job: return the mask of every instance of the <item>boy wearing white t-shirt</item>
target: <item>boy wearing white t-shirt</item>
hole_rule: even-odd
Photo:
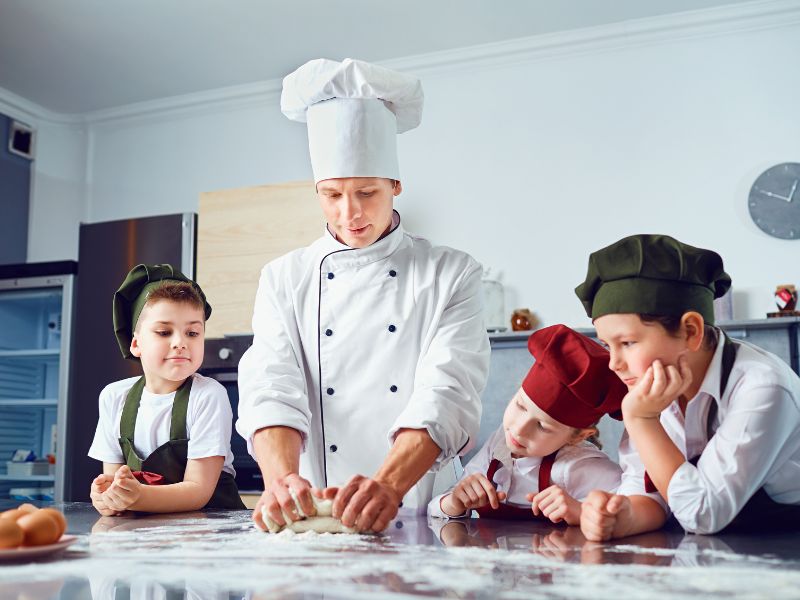
[[[227,393],[220,383],[195,373],[203,362],[205,322],[212,312],[200,287],[169,265],[138,265],[129,274],[114,296],[113,310],[115,334],[123,357],[141,362],[143,375],[111,383],[100,393],[98,425],[89,456],[103,462],[103,473],[92,481],[90,497],[94,506],[103,516],[116,515],[128,510],[151,512],[178,512],[209,508],[244,509],[235,483],[230,444],[232,413]]]

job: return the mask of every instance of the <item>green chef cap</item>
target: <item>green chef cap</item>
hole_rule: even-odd
[[[575,290],[587,313],[593,320],[603,315],[631,313],[670,316],[680,316],[689,311],[699,312],[708,324],[714,324],[713,300],[725,294],[731,286],[731,277],[724,271],[722,259],[716,252],[687,245],[669,236],[640,234],[627,237],[590,255],[586,279]]]
[[[130,271],[121,286],[115,293],[113,299],[113,320],[115,335],[120,349],[125,359],[139,360],[129,352],[134,330],[143,309],[152,291],[167,281],[187,282],[191,284],[201,297],[204,304],[204,313],[206,321],[210,317],[212,309],[199,285],[168,264],[151,265],[139,264]]]

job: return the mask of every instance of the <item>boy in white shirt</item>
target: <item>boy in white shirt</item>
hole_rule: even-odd
[[[536,331],[529,339],[528,346],[536,361],[505,411],[503,423],[467,465],[462,478],[451,491],[432,499],[428,508],[430,516],[442,518],[470,516],[473,509],[483,518],[524,520],[542,518],[574,525],[580,524],[581,502],[592,489],[615,490],[620,482],[621,468],[589,440],[597,435],[596,424],[604,414],[618,412],[626,389],[608,368],[608,352],[593,341],[561,324]]]
[[[123,357],[141,362],[143,376],[110,383],[100,394],[98,427],[88,456],[103,462],[103,473],[92,482],[90,496],[97,511],[106,516],[119,514],[126,510],[150,512],[177,512],[211,508],[245,509],[235,484],[230,445],[232,413],[226,391],[220,383],[195,373],[203,362],[205,322],[212,312],[200,287],[169,265],[137,265],[114,295],[113,308],[115,334]]]
[[[575,290],[611,355],[610,367],[630,390],[621,404],[626,431],[620,446],[620,460],[625,474],[616,495],[603,491],[592,492],[584,506],[580,525],[587,538],[597,541],[626,536],[662,527],[670,513],[686,531],[708,534],[731,527],[761,531],[769,527],[800,528],[800,379],[783,360],[757,347],[728,337],[714,326],[713,300],[729,291],[731,280],[718,253],[685,244],[667,235],[632,235],[591,254],[586,280]]]

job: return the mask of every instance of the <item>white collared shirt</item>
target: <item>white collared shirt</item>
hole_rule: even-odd
[[[393,231],[367,248],[354,249],[338,242],[329,231],[307,248],[299,249],[267,264],[262,271],[253,316],[254,341],[239,363],[239,412],[236,429],[247,441],[251,454],[253,433],[264,427],[281,425],[296,429],[303,437],[304,448],[299,473],[318,487],[341,485],[356,473],[372,477],[382,464],[399,428],[425,429],[442,450],[436,465],[447,478],[442,490],[456,481],[452,459],[469,448],[477,438],[481,412],[480,397],[488,375],[489,343],[482,316],[480,265],[464,252],[437,246],[405,232],[397,217]],[[403,500],[404,507],[424,510],[434,490],[432,473],[422,479]]]
[[[591,490],[599,489],[614,492],[620,484],[621,468],[592,443],[585,441],[574,445],[566,445],[558,451],[550,475],[551,485],[557,485],[576,500],[583,501]],[[543,457],[529,457],[513,458],[505,442],[504,431],[502,425],[491,436],[465,467],[462,478],[475,473],[486,474],[492,459],[497,458],[502,464],[493,477],[497,490],[507,494],[505,502],[517,505],[530,505],[526,494],[539,492],[539,473]],[[428,506],[428,512],[431,517],[450,518],[441,509],[440,502],[443,497],[451,492],[452,488],[447,492],[432,499]]]
[[[620,447],[620,461],[624,469],[623,480],[618,493],[628,495],[646,495],[658,501],[665,510],[670,510],[685,530],[696,533],[716,533],[732,521],[755,492],[762,487],[776,503],[800,504],[800,379],[785,362],[771,353],[745,342],[735,341],[739,349],[724,393],[720,395],[723,344],[720,340],[698,393],[688,402],[685,419],[676,400],[660,415],[660,422],[679,450],[689,459],[701,455],[696,467],[687,461],[678,468],[668,485],[668,505],[661,494],[644,494],[644,468],[630,440],[624,435]],[[714,434],[709,442],[706,431],[707,416],[712,401],[718,401],[718,410],[713,424]]]

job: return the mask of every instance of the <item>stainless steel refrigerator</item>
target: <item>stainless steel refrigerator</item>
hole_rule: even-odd
[[[68,410],[69,373],[73,302],[77,265],[74,261],[0,265],[0,500],[35,501],[62,500],[66,464],[62,441],[70,436],[65,424]]]
[[[98,399],[100,391],[110,382],[141,374],[138,364],[122,359],[114,336],[112,322],[112,296],[131,268],[140,263],[168,263],[178,268],[191,279],[195,275],[197,215],[193,213],[178,214],[80,225],[79,262],[81,282],[77,292],[73,339],[74,337],[69,413],[67,417],[66,468],[64,483],[64,501],[88,501],[91,481],[102,469],[102,465],[86,456],[94,435],[98,417]]]

